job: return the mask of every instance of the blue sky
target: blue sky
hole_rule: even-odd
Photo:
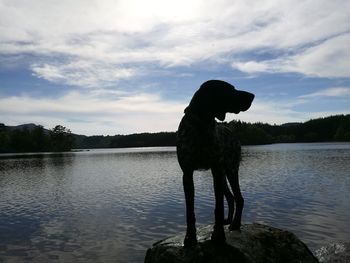
[[[256,93],[256,98],[250,110],[239,115],[229,114],[226,120],[238,119],[251,122],[282,123],[300,121],[336,114],[350,114],[350,0],[326,1],[320,0],[290,1],[208,0],[204,1],[190,0],[167,1],[163,0],[60,0],[0,0],[0,122],[10,125],[36,123],[48,128],[61,124],[71,129],[74,133],[90,135],[102,134],[109,135],[139,132],[175,131],[183,114],[183,110],[201,83],[209,79],[220,79],[230,82],[237,88]]]

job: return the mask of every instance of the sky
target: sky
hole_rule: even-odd
[[[304,121],[325,116],[350,113],[350,0],[264,0],[260,1],[242,0],[146,0],[0,0],[0,122],[9,125],[35,123],[51,129],[58,124],[65,126],[74,133],[88,135],[109,135],[145,132],[175,131],[192,96],[203,82],[210,79],[220,79],[233,84],[236,88],[254,93],[256,97],[250,109],[237,115],[228,113],[225,121],[237,120],[275,124]]]

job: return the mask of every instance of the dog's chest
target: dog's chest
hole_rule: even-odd
[[[218,135],[218,131],[215,122],[211,123],[208,125],[202,125],[190,118],[185,116],[182,120],[179,127],[178,134],[177,150],[178,158],[180,165],[183,169],[190,169],[194,170],[201,169],[208,169],[212,167],[213,163],[220,162],[220,157],[224,156],[223,155],[223,146]]]

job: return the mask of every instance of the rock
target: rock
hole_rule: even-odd
[[[292,262],[318,262],[306,245],[290,232],[264,225],[255,223],[253,224],[246,224],[241,227],[241,231],[230,231],[225,227],[226,240],[226,244],[222,245],[217,245],[211,242],[210,238],[213,227],[212,225],[207,226],[197,229],[198,244],[192,248],[184,248],[183,245],[184,234],[179,235],[165,239],[154,244],[152,248],[148,249],[145,258],[145,263],[205,263],[218,262],[222,263],[231,262],[262,262],[266,263],[273,262],[277,263],[281,262],[285,263]]]
[[[350,242],[346,242],[348,243],[336,243],[330,244],[319,249],[315,252],[315,255],[318,259],[320,263],[336,263],[334,262],[341,263],[346,263],[350,262]]]

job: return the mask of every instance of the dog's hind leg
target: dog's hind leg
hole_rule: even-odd
[[[229,227],[230,230],[239,230],[241,225],[241,221],[242,213],[244,205],[244,200],[240,190],[239,181],[238,169],[233,170],[235,171],[231,171],[227,173],[227,177],[233,192],[236,205],[236,208],[233,221]]]
[[[225,186],[224,180],[226,180],[223,171],[219,168],[215,166],[212,169],[214,185],[215,199],[215,219],[214,230],[211,237],[211,240],[216,243],[224,243],[226,239],[225,237],[224,228],[224,184]]]
[[[228,214],[227,219],[224,220],[224,225],[227,225],[232,223],[234,212],[235,205],[234,202],[234,197],[231,191],[229,186],[228,185],[226,178],[224,180],[224,195],[226,199],[228,207]]]
[[[195,222],[196,222],[194,210],[194,197],[195,195],[193,177],[193,171],[191,170],[186,170],[188,171],[184,171],[183,178],[183,186],[185,195],[186,205],[186,214],[187,228],[186,235],[184,241],[184,246],[187,247],[193,246],[197,244],[196,229]]]

